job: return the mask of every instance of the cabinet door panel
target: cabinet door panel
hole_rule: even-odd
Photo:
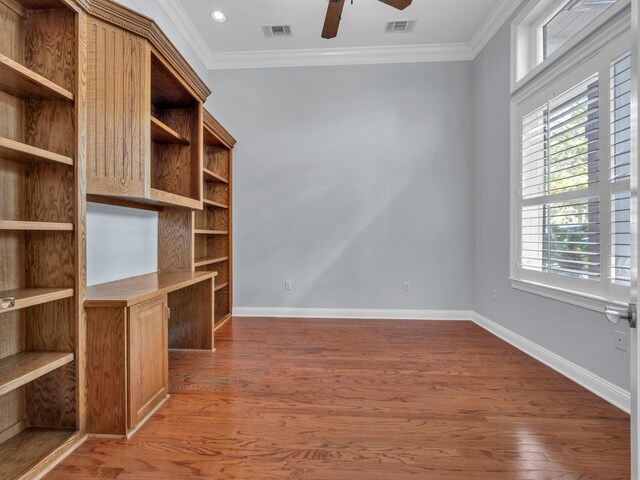
[[[129,428],[134,428],[141,419],[155,407],[168,391],[168,328],[166,312],[167,296],[161,296],[130,308],[129,325],[129,410],[128,414]]]
[[[88,26],[87,66],[88,70],[87,97],[87,194],[93,194],[141,197],[148,196],[150,186],[148,169],[150,150],[149,130],[150,100],[150,51],[143,39],[112,25],[92,19]]]

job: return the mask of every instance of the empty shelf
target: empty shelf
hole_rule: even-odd
[[[203,203],[207,205],[215,207],[224,209],[228,209],[229,208],[228,206],[221,203],[206,199],[203,199]]]
[[[217,291],[222,289],[228,286],[229,284],[230,283],[226,282],[215,286],[214,291]]]
[[[54,370],[74,360],[74,354],[71,352],[22,352],[0,359],[0,396],[5,394]]]
[[[7,312],[16,310],[71,297],[75,294],[73,288],[21,288],[4,291],[0,291],[0,299],[9,298],[13,297],[15,300],[15,306],[6,308],[0,308],[0,314]]]
[[[197,229],[193,231],[195,234],[208,235],[226,235],[230,232],[227,231],[217,230],[215,230]]]
[[[151,201],[160,206],[176,206],[191,209],[201,209],[201,204],[199,200],[194,199],[153,188],[151,188],[150,193]]]
[[[228,179],[226,179],[220,175],[206,168],[203,168],[203,172],[204,180],[207,181],[215,182],[219,182],[227,184],[229,183]]]
[[[24,221],[0,220],[0,230],[18,230],[41,231],[73,231],[73,223],[44,222]]]
[[[155,117],[151,116],[151,138],[154,143],[165,144],[176,144],[189,145],[190,143],[187,139]]]
[[[40,472],[51,462],[51,458],[55,458],[71,444],[79,440],[78,431],[68,430],[30,427],[11,437],[0,445],[0,479],[34,478],[33,473]]]
[[[45,162],[53,162],[68,165],[73,165],[73,160],[72,158],[55,153],[35,147],[5,138],[0,138],[0,157],[11,160]]]
[[[0,55],[0,90],[12,96],[24,99],[40,98],[44,99],[65,100],[73,100],[73,95],[72,93],[20,64],[1,54]]]
[[[222,261],[226,261],[230,258],[227,255],[226,257],[212,258],[203,257],[199,258],[196,258],[194,263],[195,267],[199,267],[212,264],[219,263],[224,262]]]

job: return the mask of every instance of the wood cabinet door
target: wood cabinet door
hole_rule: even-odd
[[[108,23],[92,18],[87,23],[87,93],[86,110],[87,194],[135,197],[148,197],[150,186],[149,172],[150,150],[150,55],[149,48],[144,39]]]
[[[168,327],[166,309],[168,298],[164,295],[129,308],[128,377],[128,427],[133,428],[150,412],[166,394],[168,390]]]

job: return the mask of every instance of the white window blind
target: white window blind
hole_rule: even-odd
[[[521,219],[520,266],[524,269],[549,274],[586,279],[599,279],[601,275],[600,206],[598,191],[600,172],[599,143],[600,104],[598,75],[594,74],[564,93],[552,99],[546,104],[523,116],[521,134]]]
[[[630,162],[631,158],[630,131],[631,113],[630,109],[631,95],[631,58],[629,53],[611,63],[610,73],[611,103],[610,152],[610,163],[609,167],[611,187],[611,240],[610,279],[615,284],[628,286],[630,282],[631,252],[630,223]]]

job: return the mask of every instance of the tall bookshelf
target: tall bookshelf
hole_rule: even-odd
[[[79,13],[64,0],[0,0],[0,167],[0,478],[22,478],[35,476],[70,445],[78,441],[81,429],[82,356],[80,350],[80,308],[85,289],[83,248],[84,228],[83,172],[78,147],[78,75]]]
[[[196,271],[214,271],[218,273],[215,284],[215,329],[231,318],[232,306],[232,159],[232,152],[236,141],[215,119],[206,109],[203,115],[203,167],[202,171],[203,185],[203,210],[194,213],[194,267]]]

